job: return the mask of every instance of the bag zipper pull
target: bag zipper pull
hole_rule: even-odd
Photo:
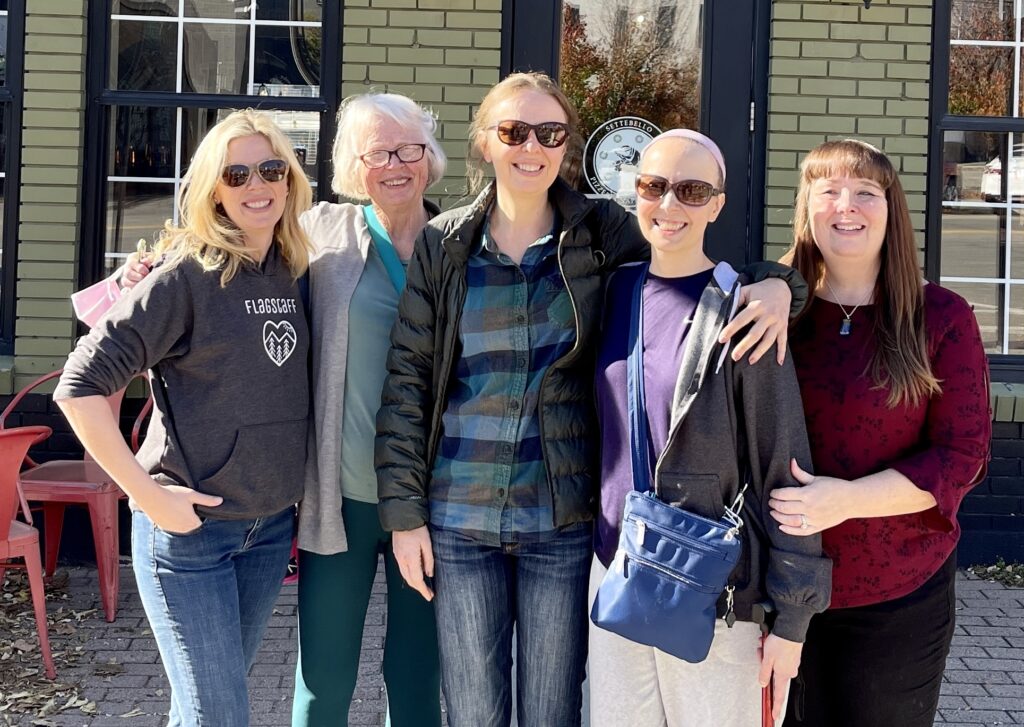
[[[736,616],[734,610],[734,595],[735,586],[730,585],[725,588],[726,596],[726,612],[723,618],[730,629],[733,627],[736,621]]]
[[[646,529],[646,522],[641,519],[636,519],[636,533],[638,545],[642,547],[644,544]]]

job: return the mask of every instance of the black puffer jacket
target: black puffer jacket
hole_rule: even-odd
[[[429,480],[442,431],[442,417],[446,409],[451,373],[460,356],[459,325],[467,293],[466,263],[480,235],[495,192],[491,185],[472,204],[451,210],[432,219],[417,241],[393,332],[381,408],[378,413],[375,455],[381,523],[386,531],[415,529],[427,523]],[[539,414],[543,454],[557,527],[592,519],[596,508],[599,439],[593,393],[594,358],[601,315],[603,276],[625,262],[643,258],[649,253],[634,216],[611,200],[590,200],[558,179],[548,193],[563,223],[557,251],[559,264],[573,306],[576,324],[576,340],[571,350],[548,369],[541,385]],[[795,271],[772,264],[757,266],[758,279],[767,275],[785,278],[794,292],[794,310],[801,310],[807,289]]]

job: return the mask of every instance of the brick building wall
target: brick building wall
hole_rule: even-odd
[[[448,158],[447,175],[427,192],[429,196],[439,198],[443,209],[467,195],[465,179],[468,129],[473,110],[489,87],[499,80],[502,0],[346,0],[344,14],[344,41],[342,79],[342,96],[376,90],[405,94],[437,112],[440,124],[438,137]]]

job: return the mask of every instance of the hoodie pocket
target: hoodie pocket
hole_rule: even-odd
[[[212,475],[199,481],[199,490],[205,493],[220,495],[238,493],[240,489],[250,491],[261,486],[285,488],[303,480],[306,454],[307,418],[296,420],[249,425],[238,428],[234,445],[226,462]]]
[[[725,515],[725,503],[721,492],[719,475],[713,474],[699,474],[663,471],[659,473],[656,490],[659,499],[663,502],[713,520],[720,520]]]

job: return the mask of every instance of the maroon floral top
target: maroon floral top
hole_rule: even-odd
[[[943,392],[916,406],[902,405],[890,410],[886,404],[887,391],[874,389],[864,371],[876,343],[872,334],[875,306],[863,305],[853,313],[850,335],[838,335],[844,316],[838,305],[816,298],[791,334],[791,344],[801,389],[815,473],[851,480],[892,467],[935,497],[938,506],[916,514],[848,520],[823,532],[823,549],[834,561],[832,609],[884,602],[910,593],[931,577],[952,553],[961,532],[955,515],[965,494],[978,479],[987,460],[991,433],[987,360],[974,314],[964,299],[939,285],[925,285],[925,315],[932,372],[939,379]]]

